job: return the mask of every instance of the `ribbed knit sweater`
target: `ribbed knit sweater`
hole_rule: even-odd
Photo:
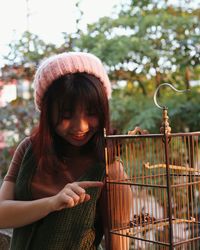
[[[87,193],[92,197],[89,201],[72,208],[65,209],[51,213],[39,221],[23,227],[14,229],[10,250],[94,250],[98,248],[102,238],[102,229],[99,216],[96,211],[97,202],[100,195],[100,188],[88,188]],[[37,166],[32,151],[32,146],[30,145],[25,153],[16,182],[16,188],[15,192],[16,200],[23,200],[25,201],[32,200],[31,187],[31,181],[34,175]],[[88,170],[78,181],[84,181],[88,180],[97,181],[102,181],[105,175],[105,167],[103,163],[97,163]]]

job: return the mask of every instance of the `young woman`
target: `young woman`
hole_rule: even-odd
[[[40,111],[40,118],[38,126],[29,137],[25,138],[19,145],[14,155],[7,174],[2,185],[0,193],[0,228],[14,228],[11,249],[16,250],[32,249],[37,250],[59,250],[98,249],[106,226],[106,215],[105,198],[103,184],[105,177],[104,138],[104,129],[110,134],[109,108],[108,101],[111,94],[110,82],[100,60],[92,54],[80,52],[69,52],[50,57],[43,62],[36,72],[34,81],[35,101],[36,108]],[[123,167],[119,164],[113,164],[113,173],[116,166],[121,169],[123,175]],[[113,240],[112,248],[116,249],[117,240]]]

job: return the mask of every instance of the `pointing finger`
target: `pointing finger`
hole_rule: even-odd
[[[82,182],[77,182],[77,184],[81,187],[85,189],[85,188],[94,187],[102,187],[103,186],[103,182],[95,181],[84,181]]]

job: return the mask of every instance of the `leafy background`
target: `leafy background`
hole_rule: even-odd
[[[161,83],[170,83],[178,89],[192,89],[186,94],[179,94],[166,87],[161,90],[158,95],[159,102],[167,106],[169,114],[171,127],[173,132],[195,131],[199,130],[200,118],[199,91],[200,79],[200,9],[192,9],[190,5],[191,1],[183,0],[180,5],[171,5],[169,1],[148,0],[134,1],[130,0],[116,7],[113,16],[100,18],[97,22],[88,25],[84,32],[77,28],[77,33],[63,32],[63,44],[59,45],[46,43],[33,33],[26,30],[20,38],[9,43],[9,54],[5,58],[6,62],[1,71],[1,79],[5,85],[15,79],[18,85],[24,80],[30,80],[29,99],[23,99],[20,95],[5,107],[1,108],[0,119],[0,130],[9,132],[6,140],[7,146],[1,150],[0,158],[1,176],[5,175],[15,148],[21,139],[28,135],[38,120],[38,115],[34,107],[32,82],[35,70],[42,59],[50,55],[66,51],[87,51],[95,54],[102,60],[107,70],[112,83],[113,91],[113,96],[110,102],[112,123],[119,133],[125,133],[137,126],[148,130],[152,133],[158,133],[161,122],[161,110],[156,107],[153,101],[153,96],[156,89]],[[80,1],[77,1],[77,8],[80,8]],[[77,19],[77,27],[82,18]]]

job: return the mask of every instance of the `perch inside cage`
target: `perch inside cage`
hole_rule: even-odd
[[[106,168],[106,176],[109,228],[109,241],[108,249],[111,248],[112,242],[117,239],[118,244],[121,244],[120,249],[199,249],[200,231],[199,219],[200,213],[200,166],[199,162],[200,150],[200,132],[184,133],[170,133],[168,117],[166,113],[163,116],[162,133],[158,134],[149,134],[138,128],[126,135],[115,135],[105,136],[107,145],[113,145],[106,147],[106,157],[107,161]],[[113,170],[113,165],[115,165],[115,174],[110,174]],[[130,190],[131,196],[127,195]],[[165,106],[162,110],[167,110]]]

